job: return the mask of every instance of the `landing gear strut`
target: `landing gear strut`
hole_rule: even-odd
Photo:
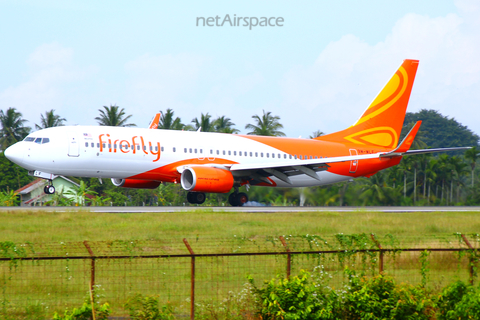
[[[240,193],[236,189],[234,192],[229,195],[228,201],[231,206],[243,206],[247,201],[248,203],[248,198],[247,194],[243,193],[244,192]]]
[[[192,204],[202,204],[205,202],[206,198],[206,197],[205,193],[199,192],[188,192],[187,195],[187,201]]]
[[[50,179],[48,186],[47,184],[44,188],[44,193],[47,194],[54,194],[55,192],[55,186],[54,188],[53,183]]]

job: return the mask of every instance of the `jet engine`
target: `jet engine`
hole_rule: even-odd
[[[145,189],[153,189],[157,188],[160,184],[160,182],[158,181],[145,180],[131,179],[114,179],[112,178],[111,180],[114,185],[118,187],[128,188]]]
[[[194,167],[186,168],[181,175],[181,184],[184,189],[188,191],[199,192],[222,193],[228,193],[232,188],[234,183],[234,179],[230,171],[213,167],[201,166],[196,166]]]

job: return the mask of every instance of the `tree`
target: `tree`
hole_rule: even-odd
[[[86,205],[86,201],[87,195],[96,195],[96,192],[95,192],[88,187],[82,179],[79,186],[74,186],[65,192],[64,194],[76,204],[76,206],[84,206]]]
[[[222,116],[217,118],[214,122],[214,129],[216,132],[227,133],[239,133],[239,130],[232,127],[235,125],[231,120],[231,119],[225,116]]]
[[[311,136],[310,134],[310,139],[313,139],[321,136],[325,134],[325,133],[320,130],[317,130],[313,132]]]
[[[185,126],[181,121],[182,120],[178,117],[174,118],[174,112],[171,108],[167,109],[165,113],[164,114],[161,110],[161,117],[159,123],[158,129],[181,130],[183,130]]]
[[[476,165],[476,163],[479,158],[480,150],[479,150],[475,147],[472,148],[467,150],[464,155],[465,159],[470,160],[471,172],[471,183],[472,189],[474,186],[474,172]]]
[[[34,179],[28,175],[28,171],[15,164],[6,158],[3,152],[0,155],[0,177],[1,175],[0,184],[0,191],[16,190],[29,183]]]
[[[23,119],[21,113],[14,108],[8,108],[6,112],[0,109],[0,121],[2,126],[1,131],[0,145],[3,150],[17,142],[23,140],[30,132],[31,128],[23,125],[27,120]]]
[[[211,121],[211,115],[208,113],[205,114],[201,113],[200,121],[198,118],[191,119],[193,120],[191,121],[194,125],[194,129],[197,130],[201,128],[202,133],[203,132],[213,132],[215,128],[214,127],[214,122]]]
[[[422,128],[423,142],[431,148],[466,146],[478,146],[478,144],[480,137],[472,132],[471,130],[457,122],[454,118],[449,118],[440,114],[439,111],[423,109],[416,113],[406,113],[405,120],[404,133],[411,128],[410,124],[422,119]],[[464,153],[462,152],[458,152],[457,154]]]
[[[99,125],[104,126],[114,126],[131,127],[136,125],[132,123],[126,123],[133,115],[129,115],[125,117],[125,113],[124,108],[120,109],[119,110],[119,106],[111,105],[110,107],[104,106],[104,110],[100,109],[98,111],[100,112],[100,116],[95,118],[99,124]]]
[[[53,127],[62,126],[65,124],[62,122],[66,121],[66,119],[54,114],[54,109],[45,112],[45,117],[42,113],[41,116],[41,121],[40,125],[35,124],[36,129],[38,130]]]
[[[263,109],[263,116],[261,117],[257,115],[251,117],[256,120],[256,124],[247,124],[244,128],[253,130],[246,134],[252,135],[275,136],[285,136],[285,134],[278,130],[283,128],[283,125],[279,123],[280,117],[278,116],[272,116],[270,112],[266,112]]]

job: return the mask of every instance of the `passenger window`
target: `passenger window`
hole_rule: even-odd
[[[226,155],[226,153],[224,149],[223,151],[223,155]]]
[[[255,157],[258,157],[258,152],[255,152]]]
[[[199,150],[202,155],[203,153],[203,149],[201,149]]]
[[[216,154],[219,155],[220,154],[219,151],[220,150],[216,150]]]
[[[239,156],[242,156],[242,151],[239,151]]]
[[[176,152],[176,147],[173,147],[173,152]]]
[[[316,157],[315,155],[315,159],[318,159],[317,155]]]
[[[210,150],[210,154],[213,154],[213,150],[211,148]]]
[[[275,154],[273,152],[272,154],[272,158],[275,158]]]
[[[297,159],[297,155],[295,155],[294,158]]]
[[[117,149],[117,145],[115,143],[114,145],[114,149]]]
[[[194,149],[194,152],[197,153],[197,149]]]
[[[88,142],[85,142],[85,147],[88,147]]]
[[[231,155],[231,151],[229,149],[228,154],[229,155]]]
[[[102,144],[104,149],[106,148],[106,144],[104,143]]]
[[[187,153],[187,148],[184,148],[184,153]]]
[[[285,155],[284,153],[284,159],[288,158],[287,157],[286,153]]]
[[[140,145],[137,145],[137,150],[140,150]]]
[[[267,158],[269,158],[269,153],[266,153]]]
[[[300,161],[302,159],[302,155],[300,155],[299,157]]]
[[[281,158],[281,154],[278,154],[278,158]]]
[[[234,154],[235,157],[236,155],[236,151],[235,150],[233,154]]]
[[[263,151],[261,154],[261,157],[263,157]]]
[[[253,157],[252,152],[250,152],[250,157]]]

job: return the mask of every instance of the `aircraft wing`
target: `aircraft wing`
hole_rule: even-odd
[[[159,124],[160,116],[161,118],[161,113],[156,113],[154,117],[151,121],[148,127],[150,129],[157,129]]]
[[[248,176],[260,182],[264,182],[269,184],[273,183],[266,177],[273,176],[289,184],[291,184],[289,177],[296,175],[305,174],[315,179],[320,180],[317,172],[328,170],[330,163],[344,162],[358,160],[375,159],[380,158],[382,153],[377,153],[375,154],[371,154],[351,156],[329,157],[321,159],[299,160],[251,164],[231,164],[229,168],[234,174],[241,176]]]

